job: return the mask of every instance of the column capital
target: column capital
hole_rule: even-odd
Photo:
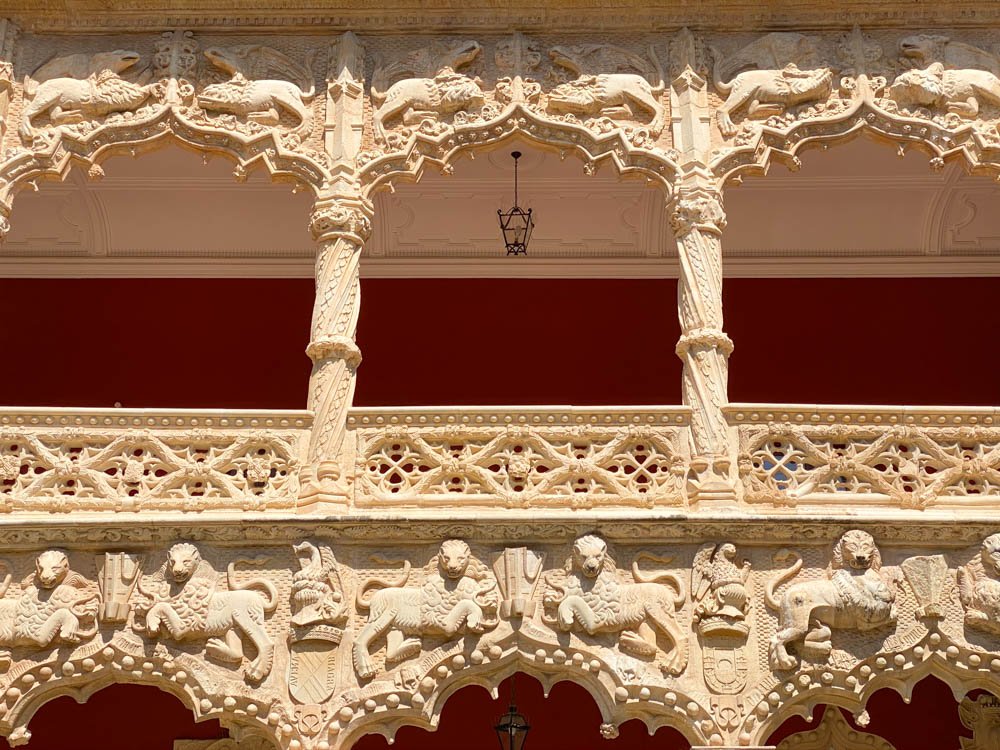
[[[674,233],[679,239],[696,229],[720,235],[727,223],[721,190],[698,186],[691,188],[679,188],[672,202],[669,222]]]
[[[373,206],[371,201],[359,196],[331,196],[318,198],[310,215],[309,229],[316,241],[331,241],[339,239],[346,239],[363,245],[370,236],[372,228]]]

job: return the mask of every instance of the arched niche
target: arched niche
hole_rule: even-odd
[[[93,694],[61,695],[44,704],[35,712],[28,725],[30,750],[65,750],[70,747],[79,750],[133,750],[138,747],[150,750],[172,750],[174,741],[179,739],[214,740],[229,737],[228,733],[216,719],[197,722],[191,710],[178,698],[153,686],[117,683],[104,687]],[[7,748],[11,746],[7,741],[1,741],[0,747]]]
[[[843,720],[854,732],[879,738],[895,750],[959,749],[962,738],[972,739],[972,730],[963,723],[960,710],[952,688],[937,678],[930,676],[916,682],[908,699],[892,688],[883,688],[872,694],[864,708],[864,714],[853,715],[849,709],[829,704],[816,705],[808,719],[798,715],[787,719],[767,739],[766,745],[795,747],[791,742],[781,743],[797,735],[814,732],[823,725],[824,717],[830,712],[839,712]],[[858,747],[886,748],[881,742],[871,741],[868,745],[857,739]],[[973,701],[985,691],[973,690],[968,694]],[[798,741],[805,746],[803,738]]]
[[[640,719],[630,719],[618,726],[603,722],[600,708],[583,686],[571,681],[556,682],[546,694],[541,683],[528,675],[519,672],[514,678],[516,706],[531,725],[526,746],[554,750],[688,750],[692,744],[676,729],[665,725],[650,733]],[[494,728],[499,717],[507,712],[510,701],[512,678],[508,677],[495,690],[495,698],[482,686],[470,685],[460,689],[447,698],[434,731],[413,726],[402,727],[396,733],[392,744],[393,750],[424,750],[431,747],[441,750],[465,750],[469,748],[494,748],[498,742]],[[388,742],[380,733],[361,736],[352,746],[353,750],[386,750]]]
[[[313,298],[314,245],[307,228],[312,199],[307,190],[293,195],[288,185],[273,184],[264,170],[251,170],[243,184],[234,180],[232,162],[172,146],[134,159],[123,155],[106,161],[103,180],[93,182],[77,169],[62,183],[41,183],[37,192],[23,192],[15,203],[10,234],[0,253],[0,314],[8,323],[0,334],[0,347],[18,353],[24,365],[5,380],[5,405],[165,407],[303,408],[310,364],[306,355]]]
[[[1000,288],[1000,214],[994,208],[1000,196],[993,181],[970,174],[957,162],[932,171],[921,154],[908,153],[902,158],[866,137],[833,149],[810,152],[797,173],[776,168],[765,178],[753,178],[726,190],[727,225],[723,238],[726,327],[736,346],[730,362],[729,396],[733,402],[996,405],[1000,400],[994,372],[1000,364],[993,351],[982,345],[984,333],[1000,325],[1000,314],[992,302]],[[943,345],[958,356],[935,356]],[[920,377],[913,376],[919,361]]]

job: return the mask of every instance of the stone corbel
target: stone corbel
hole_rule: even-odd
[[[313,363],[309,389],[308,404],[315,416],[306,466],[303,471],[300,499],[311,505],[321,499],[347,505],[349,477],[345,476],[344,467],[353,464],[353,457],[343,455],[347,416],[353,398],[356,372],[363,358],[354,340],[359,312],[360,281],[359,272],[360,254],[371,232],[372,222],[372,204],[356,195],[336,195],[318,200],[310,219],[310,229],[318,244],[316,263],[316,298],[313,312],[311,340],[306,351]]]
[[[729,429],[721,408],[727,403],[728,358],[734,346],[723,330],[721,234],[726,222],[721,194],[713,188],[697,183],[692,187],[682,186],[671,209],[670,225],[676,237],[680,267],[678,306],[682,334],[675,350],[683,363],[683,403],[692,408],[690,436],[691,464],[688,480],[688,497],[693,501],[715,500],[732,501],[736,496],[730,469],[732,462]]]
[[[364,118],[364,48],[352,32],[346,32],[331,44],[329,72],[327,78],[327,95],[326,118],[324,129],[324,144],[327,152],[334,162],[353,161],[360,150]]]

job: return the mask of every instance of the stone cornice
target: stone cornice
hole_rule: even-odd
[[[363,0],[344,0],[334,9],[319,0],[295,2],[276,0],[187,0],[179,3],[165,0],[134,0],[114,4],[113,10],[99,0],[7,0],[4,13],[28,31],[81,31],[146,29],[180,27],[223,30],[251,26],[255,31],[312,28],[331,32],[349,30],[365,32],[417,31],[421,33],[464,32],[469,30],[507,32],[513,27],[524,31],[581,30],[664,31],[687,26],[697,29],[735,29],[840,28],[854,24],[874,27],[979,26],[1000,20],[1000,5],[974,0],[941,3],[930,0],[887,0],[874,4],[866,0],[847,0],[838,4],[837,13],[815,0],[773,0],[763,3],[746,0],[696,0],[692,2],[635,0],[568,2],[564,0],[474,0],[470,2],[423,2],[419,0],[397,0],[374,7]]]

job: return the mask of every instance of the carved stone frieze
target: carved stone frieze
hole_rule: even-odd
[[[1000,534],[994,534],[984,539],[978,556],[957,570],[957,579],[960,597],[965,610],[965,626],[1000,636]]]

